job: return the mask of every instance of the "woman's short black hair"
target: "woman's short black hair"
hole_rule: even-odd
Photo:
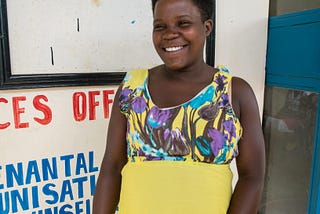
[[[193,3],[199,8],[201,15],[203,21],[205,21],[212,18],[214,11],[214,0],[192,0]],[[159,0],[152,0],[152,10],[154,13],[155,6],[158,1]]]

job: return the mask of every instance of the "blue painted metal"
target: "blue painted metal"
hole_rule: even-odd
[[[315,132],[315,139],[313,155],[312,172],[310,180],[310,191],[309,198],[308,213],[312,214],[310,213],[320,214],[320,95],[318,95],[318,105],[317,120],[316,124],[317,124]]]
[[[267,60],[266,73],[267,71],[266,81],[267,85],[272,85],[277,86],[280,84],[287,83],[284,87],[311,91],[320,92],[320,9],[315,9],[306,11],[272,17],[270,18],[269,25]]]
[[[271,86],[316,92],[320,93],[320,8],[311,10],[293,13],[279,16],[271,17],[269,21],[269,25],[266,74],[266,85]],[[320,95],[318,95],[318,109],[313,156],[312,169],[310,181],[310,191],[308,209],[308,213],[316,214],[320,214]]]

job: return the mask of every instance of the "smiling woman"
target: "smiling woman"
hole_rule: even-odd
[[[116,94],[108,132],[107,145],[96,189],[92,211],[96,214],[114,213],[119,202],[119,213],[130,214],[168,213],[181,214],[207,213],[222,214],[241,214],[256,213],[263,185],[264,169],[264,149],[262,131],[257,103],[251,88],[244,80],[232,76],[224,65],[215,68],[204,62],[203,55],[206,38],[211,34],[213,27],[212,14],[213,0],[153,0],[153,44],[164,64],[152,68],[134,70],[127,73]],[[233,159],[237,160],[239,179],[234,192],[232,193],[232,174],[229,164]],[[208,5],[211,9],[207,10]]]
[[[197,7],[186,7],[186,2],[173,2],[169,4],[165,4],[161,1],[155,5],[154,12],[154,18],[153,41],[156,51],[168,68],[175,70],[179,69],[183,69],[184,66],[195,61],[199,62],[203,62],[203,54],[205,39],[211,33],[213,26],[213,21],[209,19],[202,21],[201,13]]]

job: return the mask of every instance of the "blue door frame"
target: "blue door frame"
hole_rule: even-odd
[[[318,95],[318,104],[317,123],[315,145],[314,151],[313,166],[313,170],[311,182],[311,190],[315,190],[311,192],[309,206],[310,213],[315,213],[319,214],[320,212],[320,101],[319,97],[320,95]],[[311,212],[315,210],[317,212]]]
[[[310,178],[310,189],[308,209],[308,213],[313,214],[317,213],[320,214],[320,9],[315,9],[283,15],[271,17],[269,20],[268,47],[267,54],[266,79],[266,85],[271,86],[316,92],[318,93],[318,101],[317,124],[315,132],[315,140],[314,144],[312,168]]]

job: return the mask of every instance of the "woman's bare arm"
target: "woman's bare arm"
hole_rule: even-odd
[[[240,120],[243,130],[242,138],[239,142],[239,155],[236,160],[239,177],[237,184],[230,203],[228,214],[255,214],[257,213],[263,188],[265,168],[265,151],[264,140],[261,125],[259,110],[255,96],[250,86],[243,80],[239,78],[233,78],[232,86],[233,96],[233,106]]]
[[[121,186],[121,171],[123,167],[127,162],[126,147],[126,120],[124,115],[120,111],[118,104],[118,99],[120,91],[120,87],[115,96],[114,103],[108,128],[107,143],[105,152],[102,163],[100,168],[100,172],[97,183],[94,195],[93,204],[93,214],[114,214],[119,201]]]

